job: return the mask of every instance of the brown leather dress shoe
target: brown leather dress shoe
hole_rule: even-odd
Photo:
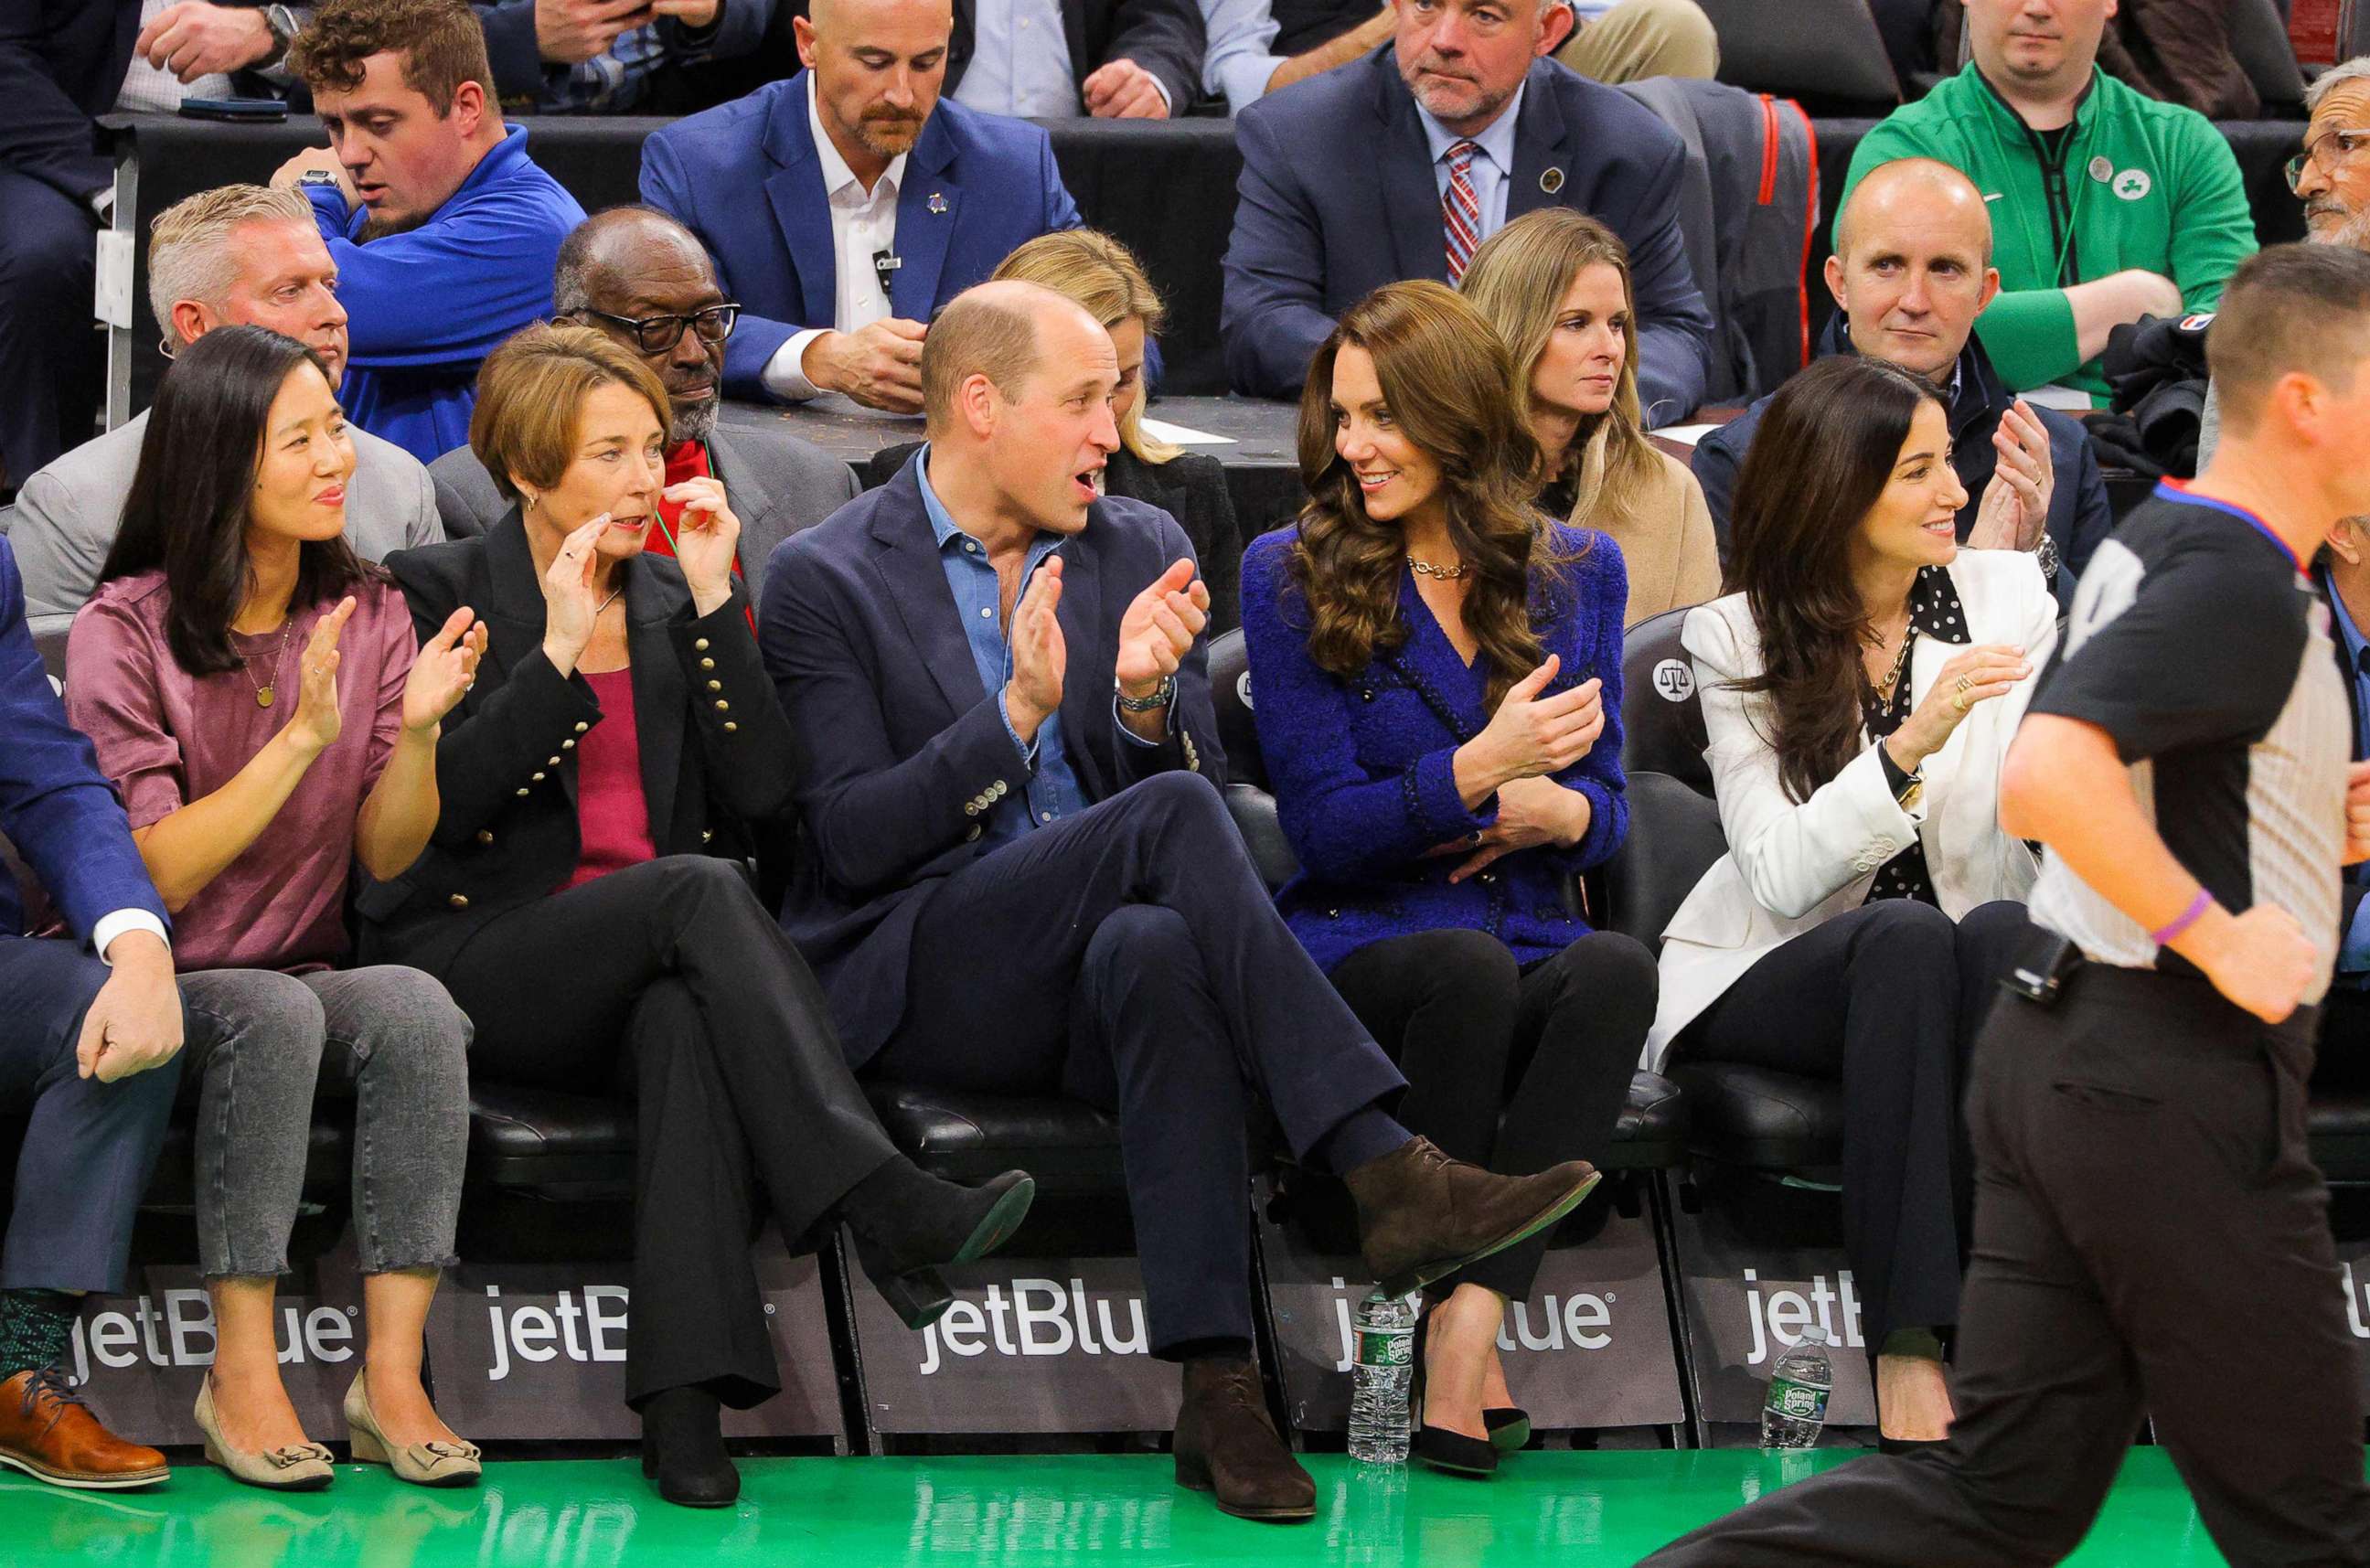
[[[1283,1522],[1305,1521],[1314,1516],[1317,1501],[1313,1481],[1279,1436],[1267,1410],[1253,1361],[1247,1358],[1197,1358],[1184,1367],[1184,1399],[1173,1439],[1176,1482],[1191,1490],[1211,1492],[1222,1512],[1247,1519]]]
[[[0,1462],[52,1484],[78,1489],[121,1489],[155,1484],[168,1478],[165,1457],[156,1450],[122,1440],[105,1429],[68,1383],[61,1367],[23,1371],[0,1383]]]
[[[1558,1223],[1584,1199],[1600,1176],[1586,1161],[1569,1161],[1533,1176],[1501,1176],[1451,1158],[1421,1136],[1390,1154],[1370,1160],[1342,1175],[1359,1211],[1363,1255],[1384,1294],[1402,1296]]]

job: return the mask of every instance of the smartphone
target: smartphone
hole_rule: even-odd
[[[229,121],[273,122],[285,121],[289,111],[286,103],[273,98],[186,98],[180,103],[178,112],[184,117]]]

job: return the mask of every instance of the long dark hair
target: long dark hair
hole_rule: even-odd
[[[1526,421],[1527,394],[1515,386],[1511,356],[1495,330],[1469,302],[1435,281],[1386,284],[1350,308],[1311,361],[1298,414],[1298,456],[1309,500],[1300,513],[1291,571],[1310,608],[1310,656],[1321,668],[1345,677],[1403,646],[1410,631],[1398,610],[1398,587],[1408,546],[1400,523],[1371,521],[1351,467],[1337,454],[1331,401],[1335,362],[1343,344],[1353,344],[1372,355],[1380,386],[1398,429],[1440,467],[1450,538],[1475,577],[1462,613],[1489,668],[1488,702],[1493,709],[1507,689],[1539,664],[1542,651],[1531,604],[1534,568],[1556,565],[1544,518],[1530,505],[1539,450]]]
[[[307,363],[328,377],[323,360],[303,343],[260,327],[233,326],[209,330],[178,355],[163,378],[149,417],[120,529],[100,573],[100,582],[162,568],[170,595],[166,638],[177,664],[193,677],[239,669],[229,629],[253,581],[245,534],[270,407],[292,371]],[[342,536],[302,543],[291,612],[327,599],[373,575]]]
[[[1752,441],[1734,491],[1729,589],[1743,592],[1759,634],[1764,669],[1738,689],[1769,697],[1774,732],[1765,737],[1778,755],[1780,780],[1796,801],[1805,800],[1858,753],[1863,724],[1861,650],[1869,635],[1868,614],[1852,576],[1850,548],[1861,525],[1886,488],[1919,407],[1942,400],[1933,384],[1886,362],[1840,354],[1819,360],[1787,383],[1772,399]]]

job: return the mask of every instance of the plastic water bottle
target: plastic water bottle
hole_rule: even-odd
[[[1413,1336],[1417,1315],[1412,1297],[1386,1297],[1378,1290],[1369,1293],[1360,1305],[1353,1322],[1354,1356],[1347,1449],[1354,1460],[1375,1465],[1398,1465],[1406,1461],[1409,1446],[1409,1401],[1412,1378]]]
[[[1761,1446],[1766,1449],[1798,1449],[1814,1447],[1823,1429],[1834,1378],[1824,1330],[1814,1326],[1805,1329],[1800,1340],[1780,1356],[1773,1370],[1763,1412]]]

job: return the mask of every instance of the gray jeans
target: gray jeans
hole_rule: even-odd
[[[301,1194],[316,1085],[339,1097],[350,1083],[356,1102],[351,1203],[362,1274],[451,1266],[467,1143],[467,1051],[472,1025],[433,977],[411,968],[386,965],[294,975],[262,970],[201,970],[178,976],[187,1025],[184,1095],[194,1090],[199,1107],[196,1160],[197,1226],[201,1270],[206,1276],[268,1277],[287,1272],[286,1248]]]

